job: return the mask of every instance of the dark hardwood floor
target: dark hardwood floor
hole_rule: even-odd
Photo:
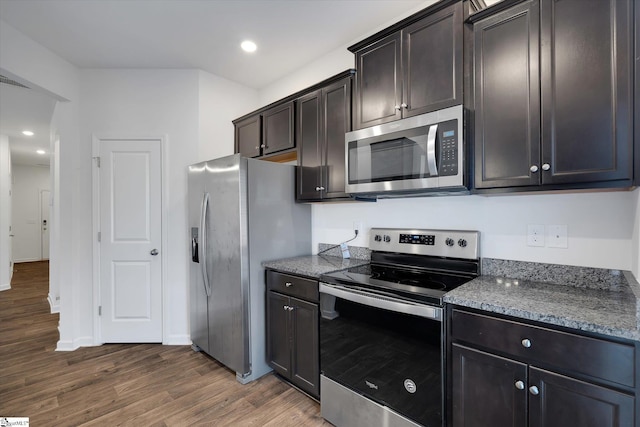
[[[235,379],[235,374],[204,354],[193,352],[189,346],[165,346],[154,344],[114,344],[84,348],[71,352],[56,352],[58,315],[51,314],[48,302],[48,261],[16,264],[11,290],[0,292],[0,417],[29,417],[31,426],[94,426],[117,425],[144,426],[331,426],[321,418],[317,403],[272,375],[242,386]]]

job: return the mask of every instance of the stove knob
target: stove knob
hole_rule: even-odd
[[[379,235],[375,235],[374,239],[377,243],[378,242],[382,241],[382,237]]]
[[[390,236],[386,235],[384,237],[384,241],[388,243],[392,240],[391,239]]]
[[[451,238],[447,238],[445,242],[447,246],[451,247],[452,246],[454,245],[454,240]]]
[[[464,239],[459,239],[458,241],[458,245],[463,248],[467,246],[467,241]]]

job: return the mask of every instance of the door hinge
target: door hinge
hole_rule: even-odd
[[[93,159],[95,159],[97,167],[100,168],[101,164],[100,158],[98,155],[97,157],[93,157]]]
[[[100,242],[101,242],[101,232],[98,232],[97,235],[97,241]]]
[[[102,306],[99,306],[98,309],[98,315],[101,316],[102,314]]]

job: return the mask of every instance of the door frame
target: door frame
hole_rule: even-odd
[[[40,238],[40,261],[50,260],[51,244],[50,245],[51,237],[51,212],[52,208],[51,199],[51,189],[44,189],[40,188],[38,191],[39,197],[39,210]],[[49,256],[46,258],[44,258],[44,248],[43,241],[44,239],[42,230],[43,224],[43,217],[42,213],[44,204],[42,200],[43,192],[48,192],[49,196],[47,202],[49,213],[49,217],[47,225],[47,230],[49,233]]]
[[[161,270],[162,332],[162,344],[166,344],[168,340],[168,292],[166,291],[168,255],[169,251],[168,238],[168,189],[166,173],[168,169],[168,135],[154,136],[144,136],[110,135],[92,134],[92,224],[93,260],[92,272],[93,280],[93,319],[94,345],[100,345],[104,344],[101,333],[101,325],[99,307],[101,305],[100,296],[101,287],[100,280],[101,252],[97,236],[100,231],[100,169],[98,165],[98,159],[100,155],[100,143],[108,141],[156,141],[160,143],[161,202],[161,238],[163,253]]]

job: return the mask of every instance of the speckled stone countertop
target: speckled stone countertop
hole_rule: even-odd
[[[495,265],[486,267],[483,259],[483,272],[492,274],[479,277],[451,291],[444,296],[444,302],[517,317],[605,335],[636,340],[640,340],[639,322],[640,316],[637,301],[640,296],[640,286],[631,273],[617,270],[592,269],[544,264],[536,264],[537,274],[531,274],[532,268],[531,263],[520,263],[514,271],[507,268],[494,269]],[[549,273],[555,271],[555,276]]]
[[[289,273],[316,279],[322,274],[345,269],[356,266],[370,263],[365,259],[359,259],[355,258],[345,259],[335,256],[309,255],[279,260],[263,262],[261,266],[271,269],[286,273]]]

